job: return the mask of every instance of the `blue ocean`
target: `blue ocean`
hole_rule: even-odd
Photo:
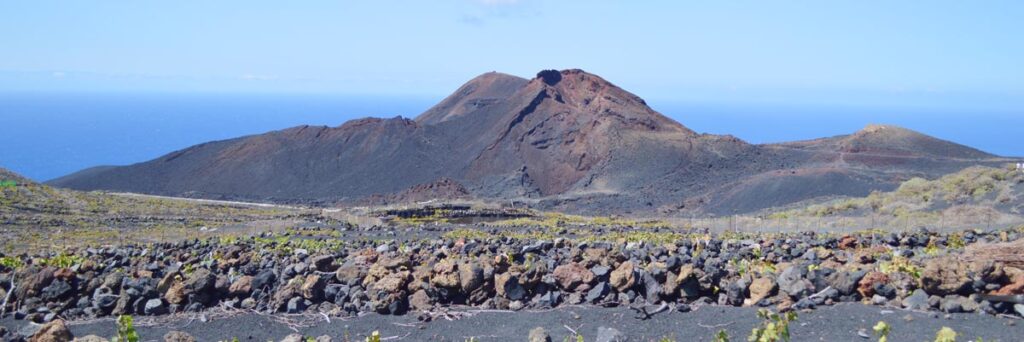
[[[122,165],[145,161],[194,144],[287,128],[303,124],[337,126],[348,120],[363,117],[414,117],[439,101],[442,97],[395,97],[318,95],[192,94],[78,94],[0,93],[0,165],[33,179],[44,181],[97,165]],[[699,132],[734,135],[753,144],[807,139],[851,133],[870,123],[894,124],[1005,156],[1024,156],[1024,145],[1019,141],[1024,125],[1024,112],[920,109],[857,106],[689,103],[673,101],[648,101],[653,108]]]

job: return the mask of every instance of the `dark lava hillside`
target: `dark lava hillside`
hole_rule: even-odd
[[[890,190],[911,177],[933,178],[974,165],[997,165],[1009,161],[974,149],[893,126],[872,125],[852,135],[783,144],[753,145],[731,136],[699,134],[651,109],[642,99],[593,74],[576,70],[545,70],[530,80],[499,73],[487,73],[468,82],[447,98],[415,119],[369,118],[350,121],[338,127],[301,126],[268,133],[196,145],[150,161],[126,166],[92,168],[51,181],[51,185],[86,190],[98,189],[180,196],[314,203],[398,202],[421,199],[429,194],[525,201],[537,207],[574,212],[742,213],[825,196],[865,196],[873,190]],[[423,192],[440,186],[444,191]]]

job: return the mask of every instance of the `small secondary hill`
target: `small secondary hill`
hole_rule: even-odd
[[[775,161],[793,164],[788,166],[740,178],[713,191],[688,200],[697,202],[719,214],[741,213],[755,211],[771,203],[780,206],[809,199],[836,196],[866,196],[873,191],[892,191],[903,181],[916,177],[933,179],[976,165],[999,167],[1013,160],[995,156],[970,147],[939,139],[898,126],[872,124],[852,134],[805,141],[760,145],[761,150],[776,153]]]
[[[60,192],[65,190],[54,189],[48,186],[36,183],[18,174],[4,168],[0,168],[0,214],[10,213],[21,209],[33,211],[43,211],[48,209],[47,205],[51,204],[63,197]]]
[[[258,226],[262,229],[276,229],[280,226],[295,224],[302,215],[312,215],[319,212],[288,207],[239,203],[208,203],[204,201],[143,196],[129,196],[100,192],[85,192],[59,188],[33,182],[0,167],[0,182],[16,178],[16,184],[6,183],[0,186],[0,226],[5,228],[0,234],[0,247],[9,252],[35,251],[58,246],[100,246],[114,244],[126,240],[141,242],[161,242],[195,238],[216,231],[227,232]],[[207,232],[205,227],[213,228]]]
[[[967,159],[978,159],[996,157],[991,154],[966,146],[935,138],[904,128],[890,125],[870,124],[863,129],[852,134],[812,140],[778,144],[780,146],[802,149],[858,154],[866,155],[897,156],[909,156],[925,158],[930,157],[948,159],[954,158]]]
[[[1012,168],[971,167],[931,180],[915,177],[903,182],[891,192],[875,191],[864,197],[854,197],[838,198],[817,203],[803,203],[791,205],[787,208],[768,210],[763,213],[765,217],[793,221],[817,222],[824,226],[842,224],[859,225],[863,227],[937,227],[941,229],[971,229],[990,226],[1003,227],[1024,224],[1024,173]]]
[[[97,189],[192,197],[311,203],[364,203],[369,199],[401,200],[412,193],[431,195],[414,187],[447,178],[445,189],[463,188],[473,198],[522,201],[541,208],[572,212],[694,214],[747,212],[825,196],[864,196],[874,190],[892,190],[902,181],[915,177],[933,178],[973,165],[997,165],[1008,161],[990,154],[892,126],[871,126],[852,135],[783,144],[755,145],[727,135],[699,134],[650,108],[643,99],[596,75],[578,69],[541,71],[531,80],[494,72],[480,75],[413,120],[403,118],[354,120],[337,127],[301,126],[278,131],[197,145],[150,161],[126,166],[93,168],[51,181],[52,185],[86,190]]]

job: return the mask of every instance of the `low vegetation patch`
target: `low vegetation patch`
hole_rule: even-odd
[[[759,327],[755,327],[748,338],[748,342],[769,342],[790,341],[790,337],[789,325],[798,318],[795,311],[789,311],[783,314],[776,313],[765,309],[758,310],[758,317],[762,319],[762,323]]]

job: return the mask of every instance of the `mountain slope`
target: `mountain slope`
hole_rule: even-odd
[[[454,93],[423,113],[415,119],[418,123],[426,125],[435,124],[462,116],[469,112],[500,102],[525,86],[528,80],[503,73],[491,72],[479,76],[471,80],[459,88]]]
[[[86,192],[57,188],[29,181],[23,177],[0,168],[0,180],[22,179],[14,186],[0,186],[0,224],[3,228],[1,246],[7,251],[41,250],[69,246],[105,246],[130,241],[151,243],[191,239],[220,231],[226,233],[258,228],[263,229],[297,225],[303,217],[315,217],[318,211],[278,206],[235,203],[213,203],[182,199],[158,198],[146,196],[113,194],[101,192]]]
[[[902,183],[892,191],[884,192],[877,191],[863,197],[849,197],[830,200],[808,205],[795,204],[786,209],[767,210],[769,219],[787,220],[795,222],[825,222],[832,226],[844,224],[865,227],[918,227],[922,226],[948,229],[952,227],[967,229],[989,226],[1004,226],[1020,224],[1024,218],[1024,174],[1012,168],[971,167],[931,180],[913,178]]]
[[[437,183],[481,198],[532,202],[534,206],[581,212],[606,212],[661,211],[667,213],[725,213],[753,211],[822,196],[863,196],[874,190],[889,190],[910,177],[934,177],[977,164],[992,165],[1006,161],[976,150],[892,126],[872,126],[853,135],[782,144],[752,145],[734,137],[697,133],[649,108],[642,99],[597,76],[576,69],[559,71],[545,70],[530,80],[493,72],[474,78],[414,120],[401,118],[353,120],[338,127],[296,127],[274,132],[197,145],[147,162],[121,167],[94,168],[51,181],[53,185],[78,189],[101,189],[196,197],[272,200],[286,202],[355,203],[368,198],[398,199],[400,193],[421,193],[416,186]]]
[[[777,153],[779,160],[791,160],[795,165],[739,178],[699,197],[707,207],[715,208],[716,213],[748,212],[776,205],[783,205],[813,198],[836,196],[866,196],[873,191],[892,191],[903,181],[916,177],[935,178],[975,165],[998,166],[1010,161],[972,148],[932,137],[898,126],[872,124],[852,134],[806,141],[761,145],[762,150]]]
[[[889,125],[872,124],[853,134],[813,140],[779,144],[781,146],[822,151],[833,151],[837,152],[901,156],[924,156],[928,157],[969,159],[990,158],[995,156],[979,150],[958,144],[934,138],[905,128]]]

